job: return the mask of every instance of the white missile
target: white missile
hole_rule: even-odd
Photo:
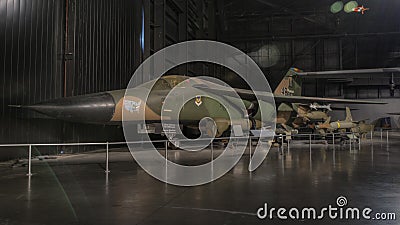
[[[331,104],[325,105],[320,105],[317,103],[313,103],[309,105],[310,109],[316,110],[325,109],[329,111],[332,111],[331,106]]]

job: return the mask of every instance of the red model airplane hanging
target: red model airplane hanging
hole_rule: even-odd
[[[368,8],[363,7],[365,6],[360,6],[353,8],[353,10],[351,11],[358,13],[364,14],[365,12],[366,11],[370,9]]]

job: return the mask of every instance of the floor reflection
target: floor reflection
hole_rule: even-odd
[[[0,189],[0,224],[5,220],[12,224],[180,224],[184,223],[199,224],[262,224],[267,221],[260,221],[253,216],[257,208],[265,202],[274,206],[312,206],[316,207],[333,203],[338,196],[346,196],[352,206],[369,206],[378,209],[399,212],[400,188],[400,138],[392,138],[388,144],[378,138],[373,141],[363,140],[360,146],[353,144],[351,151],[349,144],[339,145],[312,144],[310,149],[308,143],[292,141],[289,146],[285,145],[282,149],[272,148],[266,159],[257,170],[249,173],[248,168],[251,156],[248,148],[237,165],[223,177],[209,184],[193,187],[181,187],[165,184],[150,176],[134,162],[129,152],[125,149],[110,152],[110,173],[104,174],[104,153],[99,153],[78,155],[47,162],[37,162],[33,164],[34,177],[26,177],[26,168],[17,168],[11,169],[5,166],[0,166],[0,178],[2,182]],[[215,146],[212,152],[208,150],[194,154],[175,150],[168,150],[168,158],[183,164],[197,164],[210,161],[211,157],[217,157],[224,148]],[[355,224],[369,224],[364,221],[351,221]],[[334,224],[338,221],[328,221],[323,224]]]

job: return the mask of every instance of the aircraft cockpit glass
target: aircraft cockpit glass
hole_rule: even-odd
[[[173,88],[175,87],[182,82],[188,79],[188,77],[184,76],[168,75],[170,76],[167,76],[163,77],[164,80],[169,83],[170,87]]]
[[[167,90],[171,89],[171,87],[170,83],[165,80],[166,79],[161,78],[157,80],[153,87],[153,90]]]

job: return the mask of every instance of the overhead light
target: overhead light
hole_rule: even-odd
[[[349,13],[353,12],[353,9],[357,7],[358,7],[358,5],[357,1],[351,1],[347,3],[346,3],[344,7],[344,11],[347,13]]]
[[[336,13],[340,12],[342,10],[344,5],[342,1],[337,1],[331,5],[330,10],[331,12],[335,14]]]

